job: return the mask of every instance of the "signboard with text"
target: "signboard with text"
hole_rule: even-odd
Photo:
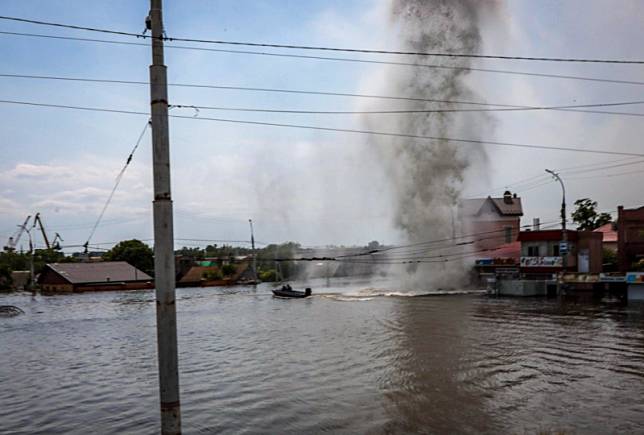
[[[558,256],[556,257],[521,257],[520,262],[521,267],[562,267],[563,264],[562,257]]]

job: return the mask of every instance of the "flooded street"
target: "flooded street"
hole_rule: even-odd
[[[368,283],[337,283],[326,289],[320,282],[313,285],[314,297],[302,300],[273,299],[270,286],[180,289],[177,293],[181,393],[184,433],[537,433],[541,430],[564,430],[576,433],[644,433],[644,317],[639,306],[577,304],[537,299],[496,299],[474,294],[424,297],[384,296],[396,289],[372,289]],[[56,297],[0,295],[0,303],[20,306],[26,314],[12,318],[0,318],[0,434],[156,433],[159,429],[154,292],[146,291],[91,293]]]

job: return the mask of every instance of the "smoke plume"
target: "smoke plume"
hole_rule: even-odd
[[[369,145],[376,148],[394,191],[393,222],[407,241],[412,243],[429,240],[449,238],[459,227],[457,206],[465,179],[473,165],[484,165],[488,158],[482,148],[445,141],[431,141],[402,138],[396,139],[373,139]],[[480,53],[482,23],[496,3],[477,0],[392,0],[390,10],[391,25],[396,29],[400,50],[420,52]],[[384,72],[384,79],[379,80],[380,93],[438,100],[480,100],[467,83],[468,70],[462,69],[389,66]],[[482,113],[470,112],[465,116],[461,113],[433,113],[407,114],[391,118],[375,115],[366,116],[364,120],[370,129],[401,132],[409,134],[439,137],[466,137],[474,139],[489,136],[492,120]],[[454,287],[466,275],[462,260],[453,259],[444,263],[423,263],[405,270],[406,284],[412,287]],[[413,61],[420,64],[469,67],[470,59],[417,56]],[[401,104],[400,109],[454,108],[450,105],[411,101]],[[433,256],[442,254],[451,255],[461,251],[450,248],[441,250],[431,249],[421,255]]]

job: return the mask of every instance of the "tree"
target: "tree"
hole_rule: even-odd
[[[154,258],[152,249],[149,246],[138,240],[132,239],[133,240],[122,241],[116,245],[110,250],[103,255],[103,259],[107,261],[124,261],[137,268],[149,274],[153,274],[154,270]]]
[[[606,271],[612,271],[617,269],[617,264],[618,260],[616,252],[612,250],[607,248],[603,248],[603,269],[606,273]]]
[[[224,264],[221,269],[224,277],[229,277],[235,274],[236,270],[236,266],[233,264]]]
[[[598,213],[596,210],[598,203],[588,198],[577,199],[574,204],[576,208],[572,215],[573,222],[578,224],[577,230],[587,230],[591,231],[607,223],[611,222],[612,219],[610,213]]]

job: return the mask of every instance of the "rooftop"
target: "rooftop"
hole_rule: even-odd
[[[594,230],[596,232],[602,233],[603,242],[618,242],[618,234],[615,228],[614,223],[610,222],[603,225]]]
[[[495,198],[489,196],[486,198],[477,198],[465,199],[461,201],[461,206],[465,215],[474,216],[483,214],[489,211],[494,211],[503,216],[522,216],[523,214],[521,198],[507,192],[503,197]]]
[[[114,262],[76,263],[51,263],[46,265],[72,284],[131,281],[148,281],[153,279],[149,275],[143,272],[126,262],[120,261]]]

